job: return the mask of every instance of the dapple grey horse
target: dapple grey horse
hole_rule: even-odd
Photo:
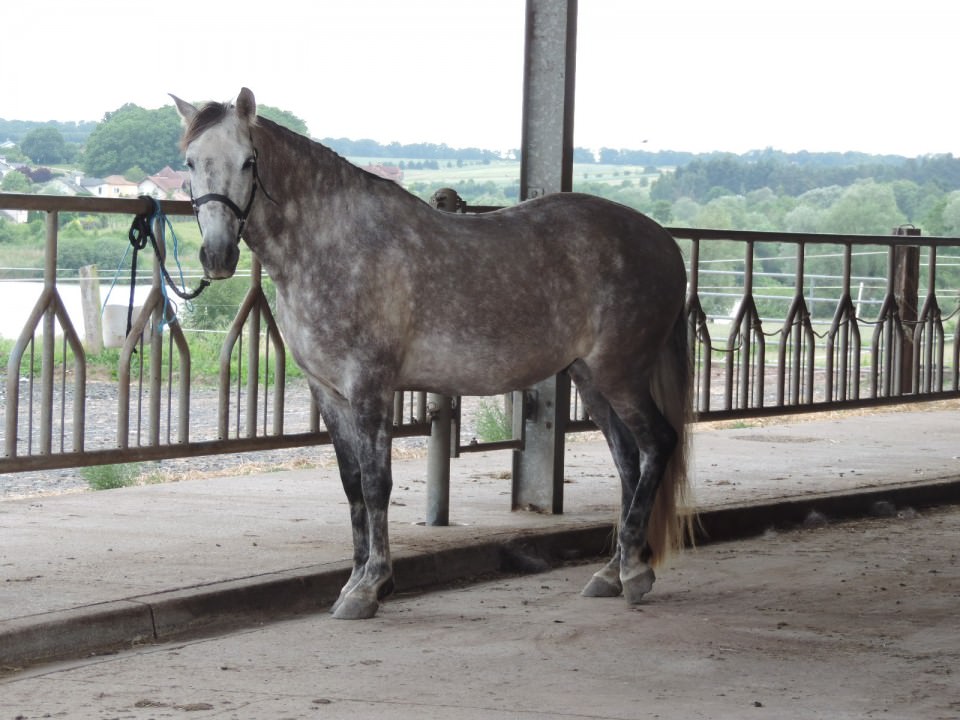
[[[686,487],[686,422],[690,406],[691,379],[685,310],[686,274],[682,257],[672,237],[654,221],[625,206],[585,194],[559,193],[479,216],[439,212],[395,184],[357,168],[326,147],[256,115],[255,96],[245,87],[233,103],[208,103],[198,108],[173,96],[185,127],[182,143],[202,237],[201,262],[209,279],[229,278],[235,271],[243,238],[276,285],[278,323],[293,356],[306,375],[333,443],[350,509],[354,544],[353,571],[332,609],[336,618],[371,618],[393,587],[387,517],[391,485],[392,402],[396,389],[428,390],[449,395],[490,395],[523,388],[564,371],[572,377],[591,416],[606,437],[621,478],[621,510],[615,555],[582,592],[590,596],[624,595],[629,603],[637,603],[654,583],[653,564],[682,540],[689,519],[679,510]]]

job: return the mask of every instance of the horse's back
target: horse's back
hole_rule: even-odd
[[[515,285],[513,294],[520,299],[536,295],[536,287],[555,295],[565,296],[585,309],[598,305],[655,305],[666,310],[671,298],[678,311],[685,297],[686,273],[683,258],[674,238],[659,224],[632,208],[595,196],[576,193],[557,193],[476,218],[490,223],[474,248],[473,262],[465,263],[466,268],[490,267],[494,263]]]
[[[510,245],[515,254],[535,251],[541,246],[547,255],[577,255],[582,260],[609,264],[608,271],[624,265],[637,264],[630,270],[644,274],[645,268],[662,274],[668,267],[674,274],[684,274],[682,257],[672,236],[656,222],[633,208],[596,196],[579,193],[556,193],[484,215],[474,216],[482,222],[489,221],[499,241]]]
[[[406,366],[407,382],[416,385],[451,375],[447,388],[456,387],[456,379],[488,380],[492,385],[469,386],[467,394],[485,394],[526,385],[561,370],[577,359],[619,346],[627,353],[633,339],[640,344],[665,336],[683,306],[686,279],[682,258],[672,237],[661,226],[633,209],[594,196],[567,193],[548,196],[496,212],[474,216],[458,216],[437,211],[437,245],[421,261],[422,285],[430,288],[430,304],[420,304]]]

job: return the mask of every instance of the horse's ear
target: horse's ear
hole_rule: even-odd
[[[236,101],[237,114],[248,122],[252,122],[256,116],[256,102],[253,94],[250,89],[243,87],[240,92]]]
[[[184,124],[188,124],[198,112],[196,107],[172,94],[170,94],[174,101],[178,112]]]

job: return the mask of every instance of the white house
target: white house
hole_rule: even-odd
[[[182,171],[176,171],[167,166],[157,173],[144,179],[139,185],[138,194],[147,195],[160,199],[189,200],[189,174]]]
[[[96,178],[85,178],[82,182],[82,186],[94,196],[108,198],[127,198],[136,197],[140,194],[138,184],[128,180],[118,175],[112,175],[102,179]]]

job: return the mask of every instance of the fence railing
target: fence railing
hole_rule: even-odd
[[[960,350],[957,311],[960,294],[960,239],[904,234],[861,236],[674,229],[670,230],[689,252],[688,310],[697,386],[696,410],[698,419],[716,419],[826,410],[957,397]],[[704,253],[726,241],[740,245],[742,272],[732,274],[732,292],[703,291]],[[758,246],[777,244],[777,257],[762,253],[763,263],[792,264],[793,287],[757,285]],[[734,298],[727,312],[706,309],[706,297]],[[864,266],[876,266],[878,257],[885,261],[879,274],[865,275]],[[818,290],[817,315],[811,311],[813,290]],[[836,273],[828,276],[821,269],[827,259]],[[821,266],[815,273],[806,270],[812,258]],[[865,280],[873,285],[864,297]],[[950,262],[938,265],[939,257],[946,257]]]
[[[696,418],[710,420],[959,397],[957,319],[959,239],[910,235],[851,236],[671,229],[689,259],[689,332],[696,375]],[[58,279],[59,215],[64,212],[120,214],[129,217],[151,212],[152,203],[142,199],[116,200],[0,194],[0,208],[45,212],[46,232],[42,291],[1,369],[4,416],[0,473],[318,445],[329,441],[312,401],[305,400],[305,388],[285,378],[285,345],[261,283],[260,267],[254,260],[249,287],[235,319],[223,338],[217,389],[191,386],[191,343],[188,331],[169,313],[159,261],[154,260],[149,293],[119,352],[116,380],[91,379],[84,344],[64,304]],[[395,435],[428,436],[445,413],[422,392],[396,394]],[[454,431],[450,454],[480,449],[523,448],[523,437],[486,445]],[[216,422],[196,422],[198,395],[215,394]],[[566,432],[592,428],[574,394]],[[162,211],[170,216],[193,214],[188,202],[162,202]],[[459,429],[465,403],[457,402],[451,417]],[[165,253],[163,222],[154,222],[161,253]],[[881,273],[874,272],[878,254],[886,260]],[[781,280],[792,276],[792,288]]]

